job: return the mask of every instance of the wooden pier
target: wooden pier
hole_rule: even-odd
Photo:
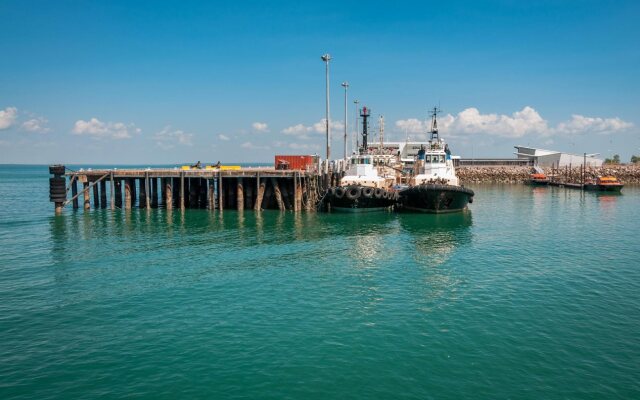
[[[70,205],[76,210],[82,206],[83,210],[97,209],[130,209],[135,208],[196,209],[223,210],[227,209],[244,210],[260,210],[267,209],[299,211],[315,211],[328,185],[336,184],[340,177],[339,173],[323,173],[301,170],[279,170],[261,167],[233,169],[216,168],[192,169],[91,169],[76,171],[69,170],[62,165],[50,166],[50,201],[54,203],[56,212],[61,212],[64,207]]]
[[[563,168],[558,165],[552,165],[549,185],[552,186],[583,190],[586,177],[586,153],[585,155],[585,162],[580,167],[579,171],[575,172],[571,164],[567,165]]]

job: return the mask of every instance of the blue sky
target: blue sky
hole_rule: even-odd
[[[377,117],[384,114],[386,139],[423,138],[429,107],[441,105],[441,132],[456,153],[465,157],[511,157],[516,143],[579,153],[621,154],[623,161],[640,152],[640,23],[640,1],[523,1],[311,2],[234,2],[104,1],[0,1],[0,163],[115,163],[244,162],[273,160],[273,154],[324,154],[324,65],[319,56],[331,53],[331,118],[335,123],[333,154],[342,155],[343,92],[340,82],[349,81],[349,132],[353,131],[354,98],[373,109],[372,129],[377,130]]]

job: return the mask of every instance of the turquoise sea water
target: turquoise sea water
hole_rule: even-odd
[[[454,215],[370,214],[364,215],[232,212],[143,210],[74,212],[70,209],[55,217],[49,200],[47,167],[0,166],[0,399],[143,398],[208,398],[317,399],[428,398],[545,399],[640,398],[640,237],[638,233],[640,187],[626,187],[620,196],[517,185],[475,185],[475,201],[468,212]]]

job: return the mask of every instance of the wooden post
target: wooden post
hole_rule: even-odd
[[[254,210],[258,211],[262,210],[262,204],[264,196],[265,188],[265,182],[261,182],[261,179],[258,173],[257,182],[257,193],[255,202],[254,206]]]
[[[211,210],[215,210],[215,190],[214,184],[215,186],[215,180],[213,179],[208,179],[208,209]]]
[[[78,189],[77,185],[78,185],[77,179],[71,183],[72,195],[72,197],[75,197],[77,194]],[[78,209],[79,205],[78,200],[76,197],[73,201],[73,207],[74,209]]]
[[[115,182],[115,207],[121,209],[122,209],[122,179],[117,179]]]
[[[150,191],[150,185],[148,173],[145,173],[145,192],[146,202],[145,206],[148,210],[151,206]]]
[[[218,188],[217,186],[218,194],[218,206],[220,211],[223,211],[224,206],[223,195],[223,182],[221,174],[221,172],[218,172]]]
[[[89,210],[90,208],[90,195],[89,190],[87,190],[89,186],[89,182],[85,180],[83,183],[84,197],[84,208],[85,210]]]
[[[236,197],[237,207],[238,210],[243,210],[244,208],[244,196],[243,179],[238,177],[237,182],[237,193]]]
[[[126,210],[130,210],[132,206],[132,184],[131,179],[125,179],[124,182],[125,185],[124,190],[124,196],[125,200],[124,203],[124,207]]]
[[[271,178],[271,182],[274,189],[277,204],[280,211],[282,211],[286,210],[283,200],[281,191],[278,183],[276,178]]]
[[[299,188],[299,174],[296,172],[294,175],[294,211],[300,211],[301,209],[300,191]]]
[[[115,210],[115,189],[114,176],[113,172],[111,172],[110,179],[110,208],[111,210]]]
[[[164,181],[164,196],[165,206],[167,210],[171,210],[173,207],[173,203],[172,182],[172,178],[166,178]]]
[[[185,191],[184,172],[180,172],[180,208],[183,212],[185,209]]]

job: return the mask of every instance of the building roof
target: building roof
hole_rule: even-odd
[[[513,147],[519,150],[513,154],[532,157],[538,157],[551,155],[558,154],[565,154],[574,156],[579,157],[584,157],[584,154],[577,154],[565,152],[543,149],[526,146],[519,145]],[[534,150],[534,154],[522,153],[519,149],[525,149]],[[586,158],[596,158],[595,156],[599,154],[597,153],[593,154],[586,154]]]

